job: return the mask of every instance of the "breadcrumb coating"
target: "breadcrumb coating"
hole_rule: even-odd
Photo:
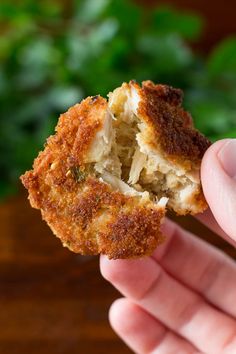
[[[28,189],[30,202],[33,207],[41,210],[42,217],[48,224],[56,236],[60,238],[64,246],[75,252],[86,255],[106,254],[110,258],[135,258],[150,255],[164,239],[160,227],[166,212],[166,204],[180,214],[192,213],[203,211],[206,207],[199,180],[194,177],[199,170],[202,156],[210,144],[193,126],[191,116],[181,108],[182,94],[180,90],[163,85],[154,85],[150,80],[143,83],[142,88],[133,81],[116,90],[110,96],[109,102],[100,96],[89,97],[60,116],[54,135],[48,138],[44,149],[35,160],[31,171],[26,172],[21,178],[23,184]],[[156,163],[154,172],[149,171],[153,154],[166,163],[169,169],[167,174],[162,172],[163,162]],[[124,137],[124,128],[127,124],[126,134],[132,125],[132,138],[129,145],[129,136]],[[139,161],[138,170],[131,166],[135,159]],[[132,169],[136,173],[135,178],[127,180]],[[128,107],[128,99],[132,101],[133,110]],[[173,176],[173,171],[176,167],[177,177]],[[132,124],[125,122],[129,119],[133,119]],[[132,155],[123,157],[126,152]],[[180,180],[185,181],[180,187]]]

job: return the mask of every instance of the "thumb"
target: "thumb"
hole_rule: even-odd
[[[201,175],[204,194],[211,210],[218,223],[225,232],[234,240],[236,240],[236,139],[225,139],[217,142],[210,147],[203,158],[201,170]]]

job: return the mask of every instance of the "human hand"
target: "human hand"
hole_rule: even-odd
[[[113,328],[135,353],[142,354],[189,354],[195,353],[218,354],[236,354],[236,263],[218,249],[195,237],[172,222],[167,220],[163,226],[163,230],[168,240],[161,246],[159,246],[151,257],[137,260],[122,260],[110,261],[105,256],[101,256],[101,271],[104,277],[112,283],[125,297],[114,302],[110,311],[110,321]],[[207,151],[203,159],[201,174],[204,193],[211,210],[197,217],[232,244],[236,245],[236,140],[224,140],[216,143]]]

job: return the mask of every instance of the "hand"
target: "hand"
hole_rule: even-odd
[[[125,297],[114,302],[110,311],[110,321],[113,328],[135,353],[144,354],[188,354],[193,353],[222,354],[236,354],[236,263],[219,250],[197,238],[170,221],[166,221],[163,227],[167,240],[162,246],[158,247],[151,257],[138,260],[124,260],[110,261],[102,255],[101,260],[101,271],[104,277],[112,283]],[[201,220],[220,235],[236,246],[236,140],[224,140],[216,143],[208,150],[204,157],[201,171],[203,190],[211,210],[199,216]]]

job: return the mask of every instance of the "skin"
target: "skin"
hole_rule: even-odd
[[[137,354],[190,354],[194,353],[217,354],[236,354],[236,266],[235,262],[219,250],[204,242],[167,219],[163,227],[168,241],[158,248],[151,257],[135,260],[108,260],[105,256],[101,256],[101,273],[109,281],[123,294],[124,298],[115,301],[111,307],[109,316],[112,327],[129,347]],[[229,175],[219,154],[229,141],[225,140],[216,143],[209,148],[203,159],[201,170],[201,175],[204,194],[209,205],[209,210],[197,218],[236,247],[236,179]]]

